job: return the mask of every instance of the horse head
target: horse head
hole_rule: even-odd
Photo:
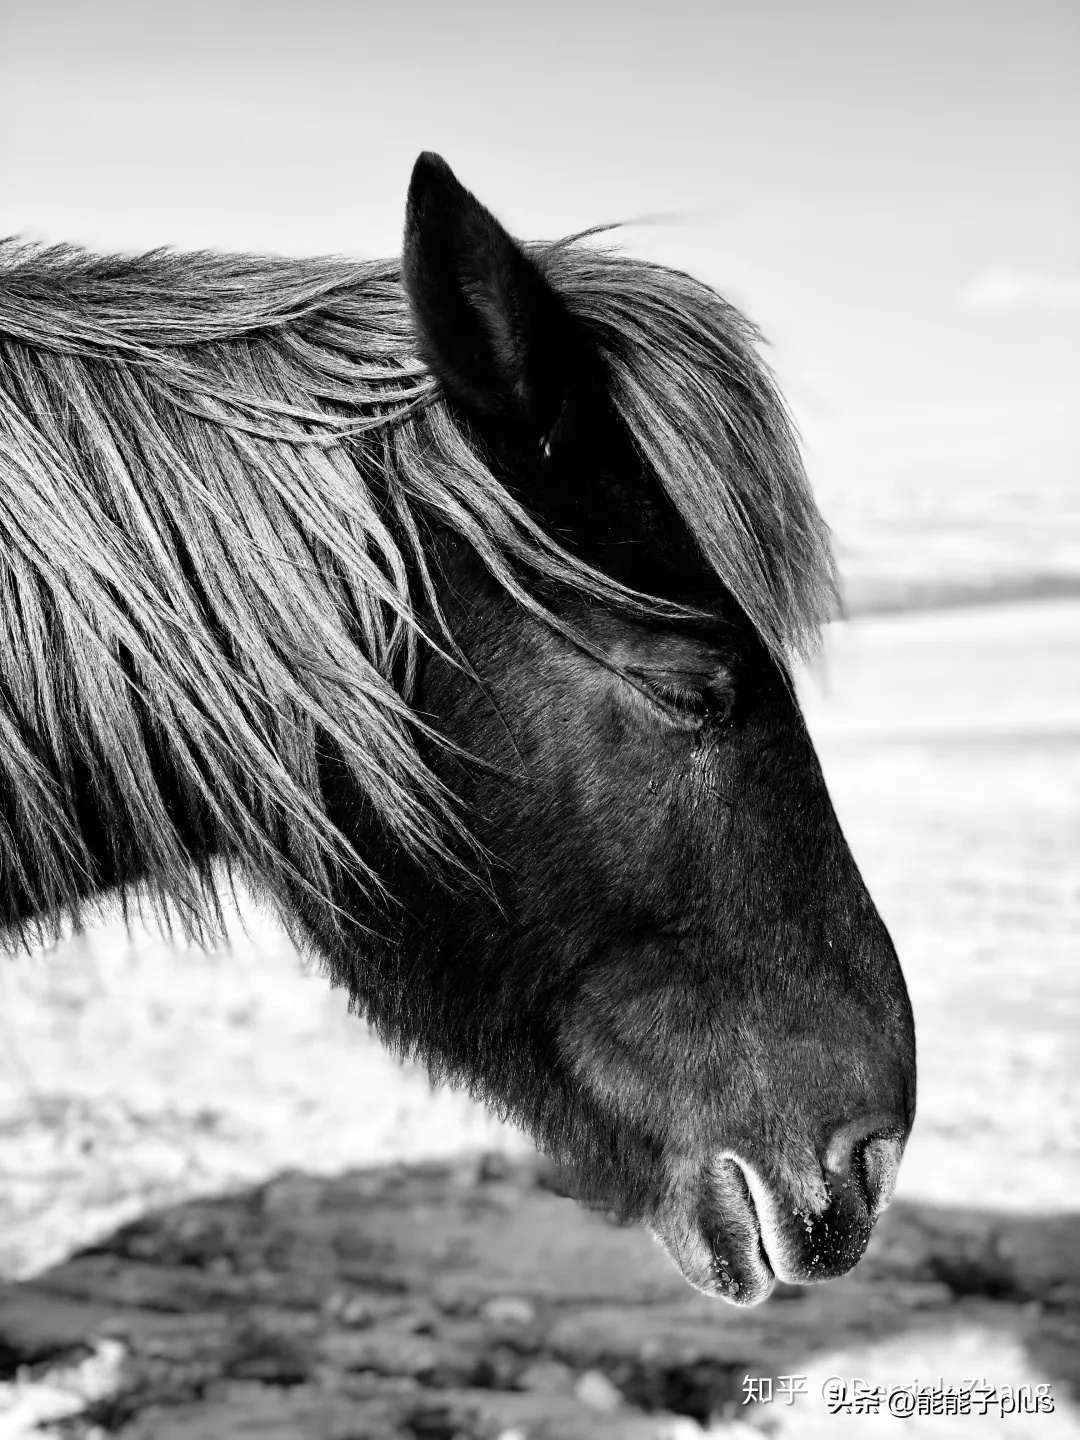
[[[609,290],[568,266],[566,247],[521,247],[435,156],[420,157],[409,192],[403,271],[420,351],[476,455],[561,550],[581,584],[549,574],[527,604],[460,533],[437,535],[439,619],[457,650],[426,650],[415,703],[449,746],[432,748],[430,763],[457,798],[489,863],[485,885],[437,885],[422,873],[398,877],[407,903],[378,959],[350,971],[358,1000],[388,1036],[525,1124],[566,1165],[578,1196],[648,1223],[693,1285],[741,1304],[762,1299],[776,1278],[801,1283],[836,1276],[856,1262],[890,1193],[915,1109],[912,1016],[897,958],[840,830],[792,686],[783,640],[799,645],[831,593],[831,559],[785,421],[742,318],[696,283],[644,265]]]

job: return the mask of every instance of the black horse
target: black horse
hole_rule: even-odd
[[[913,1021],[896,955],[844,842],[794,695],[789,664],[812,646],[836,596],[832,560],[787,418],[746,321],[712,291],[684,275],[608,252],[588,236],[548,246],[519,246],[436,157],[422,155],[412,175],[402,264],[158,254],[128,260],[7,244],[0,251],[0,918],[14,941],[84,916],[112,891],[199,935],[220,924],[219,885],[238,874],[258,885],[386,1040],[519,1121],[570,1170],[579,1195],[650,1224],[693,1285],[744,1304],[763,1298],[775,1276],[798,1283],[837,1275],[855,1263],[890,1192],[914,1111]]]

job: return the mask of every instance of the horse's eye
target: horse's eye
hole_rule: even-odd
[[[714,687],[704,682],[674,681],[666,678],[661,681],[654,681],[652,687],[659,697],[673,708],[689,716],[716,723],[722,723],[730,719],[734,706],[734,696],[727,687]]]

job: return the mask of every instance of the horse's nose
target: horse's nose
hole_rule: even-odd
[[[832,1197],[837,1200],[854,1186],[867,1207],[871,1218],[876,1217],[887,1205],[892,1196],[902,1152],[902,1138],[906,1129],[896,1116],[878,1113],[849,1121],[834,1132],[825,1149],[823,1167]]]

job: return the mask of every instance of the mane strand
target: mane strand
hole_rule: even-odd
[[[757,351],[762,337],[752,324],[708,286],[679,271],[605,251],[562,245],[552,247],[542,254],[550,281],[565,294],[571,309],[588,323],[606,360],[619,413],[714,572],[733,595],[781,666],[814,652],[822,625],[836,611],[838,584],[828,530],[812,498],[793,425],[770,372]]]

